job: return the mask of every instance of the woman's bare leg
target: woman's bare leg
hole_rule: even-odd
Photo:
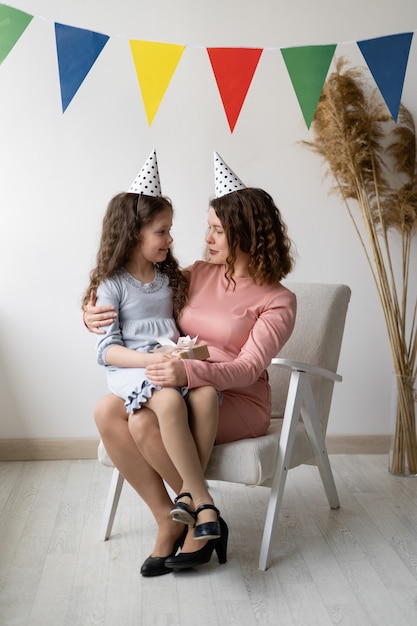
[[[182,531],[178,524],[172,521],[170,514],[172,503],[161,476],[152,468],[142,455],[131,435],[128,425],[128,417],[122,400],[114,395],[107,395],[99,401],[95,408],[94,415],[96,423],[106,450],[115,465],[124,477],[133,487],[150,509],[158,526],[158,534],[152,556],[165,556],[171,553],[174,544]],[[160,455],[166,454],[161,442]],[[180,489],[180,483],[176,487]]]

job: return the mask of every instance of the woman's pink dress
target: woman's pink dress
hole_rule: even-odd
[[[183,335],[198,336],[198,343],[208,343],[210,354],[209,361],[184,360],[189,389],[210,384],[222,393],[222,399],[216,443],[222,443],[266,434],[270,421],[271,397],[266,368],[288,340],[294,327],[296,310],[296,296],[284,286],[256,285],[251,278],[235,278],[236,289],[231,282],[228,290],[223,266],[198,261],[188,268],[190,275],[189,301],[180,316],[179,325]]]

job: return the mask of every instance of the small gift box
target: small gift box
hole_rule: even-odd
[[[157,352],[161,351],[170,353],[182,359],[193,359],[204,360],[209,357],[209,352],[207,344],[197,344],[198,336],[192,339],[188,336],[184,337],[180,337],[176,344],[168,338],[157,338],[157,340],[161,345],[153,352]]]

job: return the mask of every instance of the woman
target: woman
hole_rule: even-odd
[[[215,153],[216,183],[216,197],[210,204],[206,237],[208,262],[199,261],[185,271],[189,281],[188,301],[178,320],[183,335],[198,336],[200,342],[208,344],[210,353],[209,361],[171,359],[149,365],[146,370],[147,377],[154,384],[162,387],[181,386],[191,389],[208,385],[214,386],[222,395],[216,444],[265,434],[269,426],[271,401],[266,368],[288,339],[294,327],[296,308],[295,296],[280,283],[292,268],[291,243],[279,211],[270,195],[261,189],[247,188]],[[140,420],[129,431],[121,401],[113,396],[107,396],[96,406],[95,419],[106,448],[115,465],[149,506],[158,524],[158,535],[152,558],[158,558],[161,571],[197,566],[207,562],[215,548],[220,560],[227,559],[220,540],[209,540],[202,548],[189,530],[179,555],[172,554],[179,533],[169,515],[172,504],[163,484],[164,477],[177,492],[181,487],[181,480],[164,449],[156,418],[146,425]],[[108,308],[96,309],[93,298],[85,311],[85,324],[96,333],[113,318]],[[206,469],[211,450],[207,445],[200,452],[201,468]]]

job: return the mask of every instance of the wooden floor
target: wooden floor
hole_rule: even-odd
[[[210,563],[199,570],[146,579],[139,575],[139,566],[151,551],[155,529],[149,513],[128,485],[124,487],[111,539],[106,543],[97,540],[111,470],[92,460],[70,461],[3,462],[0,466],[0,626],[194,626],[268,626],[324,626],[337,624],[344,626],[409,626],[417,624],[417,479],[392,477],[387,470],[387,458],[383,455],[332,455],[331,461],[342,506],[339,511],[330,511],[315,467],[291,469],[287,483],[271,566],[267,573],[257,570],[258,554],[267,495],[267,489],[212,483],[212,492],[230,528],[228,562],[220,567],[214,554]]]

